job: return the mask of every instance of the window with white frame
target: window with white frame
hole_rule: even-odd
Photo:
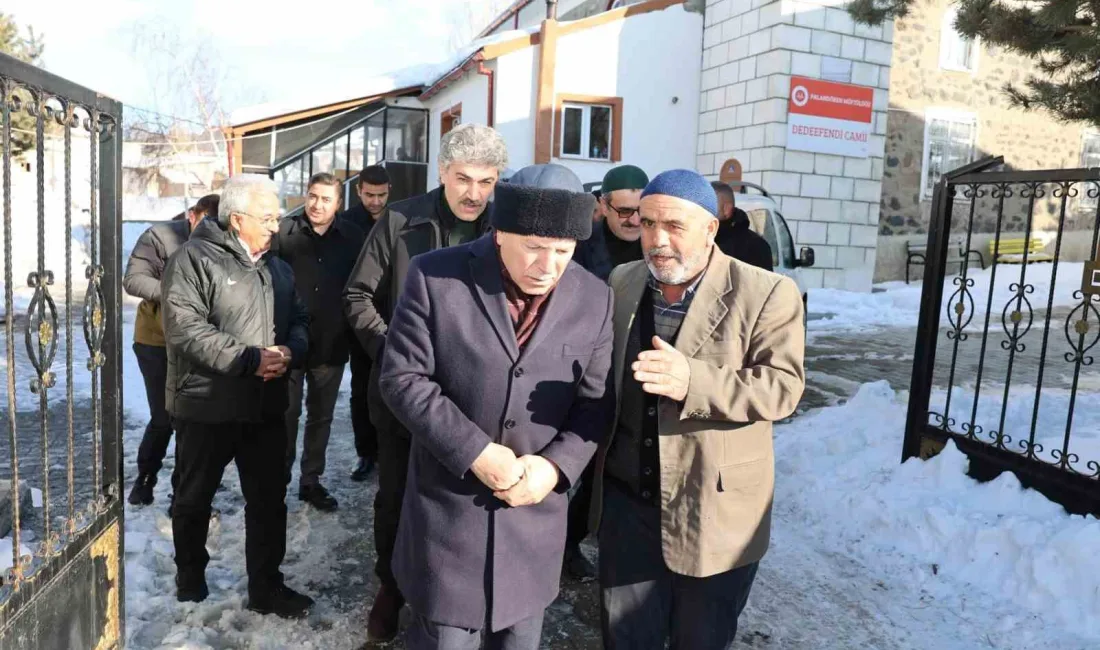
[[[958,12],[957,6],[952,5],[946,11],[942,22],[940,36],[941,43],[940,56],[940,65],[942,69],[976,73],[979,44],[977,40],[964,37],[955,28]]]
[[[977,127],[976,118],[973,114],[937,112],[930,111],[926,117],[922,172],[922,191],[925,198],[930,198],[934,187],[943,174],[973,161]]]
[[[561,156],[599,160],[611,160],[611,149],[613,129],[613,111],[610,105],[564,103],[562,109]]]
[[[1083,138],[1081,157],[1081,167],[1094,169],[1100,168],[1100,132],[1087,132]],[[1098,199],[1097,194],[1100,190],[1094,183],[1087,183],[1078,187],[1078,209],[1082,211],[1095,212],[1098,206]]]

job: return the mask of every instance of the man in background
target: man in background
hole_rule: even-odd
[[[350,409],[358,462],[350,477],[354,481],[361,482],[369,478],[377,463],[378,449],[377,431],[371,420],[368,396],[368,388],[371,371],[371,358],[352,332],[349,343],[351,374]],[[387,211],[391,187],[390,178],[386,169],[380,165],[373,165],[364,168],[359,174],[356,187],[360,204],[342,213],[345,220],[359,227],[366,236]]]
[[[245,556],[248,578],[248,610],[293,618],[303,615],[314,601],[286,586],[279,568],[285,555],[287,514],[284,475],[286,446],[287,370],[300,367],[308,353],[309,315],[296,294],[292,268],[280,258],[266,254],[279,225],[279,193],[273,181],[264,176],[240,175],[230,178],[222,194],[217,219],[204,220],[168,263],[162,280],[164,327],[168,355],[167,408],[177,427],[177,467],[179,479],[172,519],[178,601],[202,602],[209,594],[204,572],[210,558],[206,548],[212,499],[227,464],[235,460],[245,501]]]
[[[390,570],[410,459],[410,434],[383,403],[378,386],[378,373],[393,308],[403,291],[411,260],[421,253],[464,244],[479,238],[489,227],[491,195],[507,163],[507,148],[502,136],[490,127],[472,123],[458,126],[442,137],[439,154],[439,187],[427,193],[391,205],[368,235],[344,294],[345,311],[354,332],[374,363],[369,386],[371,417],[378,431],[379,457],[379,486],[375,501],[374,533],[377,556],[376,571],[381,584],[368,618],[368,638],[372,641],[390,641],[397,635],[400,612],[406,602]]]
[[[711,184],[715,191],[719,205],[719,226],[715,238],[715,243],[722,252],[731,257],[769,271],[773,271],[773,251],[765,239],[751,229],[748,215],[736,206],[735,193],[729,184],[715,180]]]
[[[309,348],[303,368],[289,371],[289,407],[286,413],[287,440],[286,457],[286,479],[288,483],[295,458],[303,394],[306,402],[306,421],[302,444],[298,499],[323,512],[335,510],[339,503],[321,483],[335,407],[349,354],[350,334],[341,301],[343,289],[361,249],[365,235],[361,229],[338,214],[342,184],[332,173],[318,173],[309,179],[305,207],[300,215],[282,220],[279,232],[272,245],[272,252],[287,262],[293,270],[298,297],[305,303],[310,316]]]
[[[642,251],[639,242],[641,231],[638,209],[641,193],[650,179],[643,170],[633,165],[621,165],[607,172],[600,187],[599,209],[602,213],[602,224],[594,224],[592,237],[578,246],[575,261],[606,281],[612,269],[621,264],[642,259]]]
[[[130,505],[148,505],[153,503],[157,474],[162,466],[173,431],[169,415],[165,407],[165,383],[167,375],[167,355],[161,319],[161,281],[167,261],[176,250],[185,243],[197,224],[207,216],[217,216],[219,197],[215,193],[203,197],[184,213],[184,218],[155,224],[146,230],[138,239],[128,261],[122,285],[128,294],[142,299],[135,320],[133,349],[144,381],[150,417],[138,450],[137,464],[138,473],[128,498]],[[173,473],[172,486],[176,486],[176,474]]]

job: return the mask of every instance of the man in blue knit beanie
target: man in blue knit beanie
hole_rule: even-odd
[[[801,297],[792,280],[730,258],[714,245],[719,204],[711,185],[693,170],[670,170],[649,181],[640,200],[641,247],[645,260],[617,266],[609,280],[615,294],[613,374],[617,381],[615,422],[597,453],[591,527],[598,532],[602,630],[605,648],[673,648],[719,650],[730,649],[759,564],[768,546],[774,479],[772,422],[790,416],[804,391],[804,336]]]

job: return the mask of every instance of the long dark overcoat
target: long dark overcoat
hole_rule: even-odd
[[[430,252],[413,259],[387,335],[380,380],[381,395],[412,434],[412,452],[393,565],[402,592],[416,612],[435,622],[463,628],[500,630],[542,611],[557,595],[565,540],[568,486],[578,479],[613,418],[614,398],[608,384],[612,346],[612,295],[605,283],[571,262],[546,305],[536,331],[520,354],[504,297],[500,263],[491,234],[467,245]],[[555,462],[564,476],[554,492],[536,506],[508,508],[468,468],[490,442],[504,444],[518,456],[537,453]]]

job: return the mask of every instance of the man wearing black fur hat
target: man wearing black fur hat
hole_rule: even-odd
[[[608,388],[612,343],[612,296],[608,286],[570,261],[577,242],[591,235],[593,196],[564,190],[503,186],[497,188],[492,233],[468,244],[423,254],[411,260],[405,286],[389,327],[379,383],[384,400],[412,435],[412,452],[393,565],[395,576],[415,615],[406,646],[412,650],[480,648],[484,632],[486,649],[538,649],[544,611],[557,595],[566,530],[568,488],[580,476],[612,418],[614,396]]]

